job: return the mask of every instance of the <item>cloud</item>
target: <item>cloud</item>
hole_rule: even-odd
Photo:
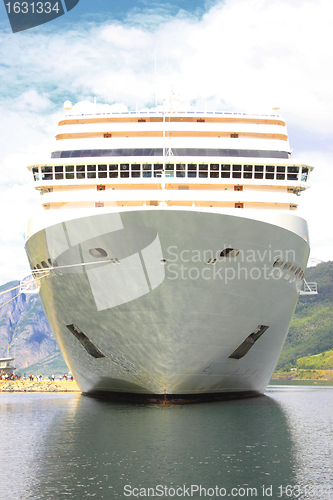
[[[63,102],[69,98],[73,103],[83,100],[93,101],[94,95],[99,103],[118,104],[133,109],[154,105],[156,94],[160,100],[170,94],[171,85],[187,106],[218,110],[268,112],[277,105],[286,119],[291,136],[307,138],[297,140],[297,155],[321,164],[321,172],[316,185],[325,184],[332,159],[332,146],[329,137],[333,131],[333,103],[331,96],[333,61],[331,54],[331,34],[333,30],[333,3],[329,0],[226,0],[214,4],[199,18],[180,9],[176,14],[173,7],[156,10],[148,7],[144,10],[135,9],[129,12],[124,22],[114,21],[83,21],[70,29],[53,32],[51,26],[16,34],[0,33],[1,52],[0,71],[2,92],[0,97],[1,155],[1,194],[6,193],[6,222],[0,220],[0,273],[7,267],[8,255],[14,255],[17,266],[25,259],[17,250],[18,236],[24,233],[26,214],[37,206],[38,194],[25,194],[32,191],[24,167],[49,155],[57,121],[61,115]],[[312,239],[316,257],[333,258],[331,250],[332,245],[328,233],[324,241],[315,227]],[[331,210],[328,199],[322,199],[314,213]],[[310,198],[316,187],[302,197]],[[323,158],[318,151],[319,143],[322,148]],[[15,191],[17,186],[22,186],[22,191]],[[308,215],[313,218],[313,209]]]

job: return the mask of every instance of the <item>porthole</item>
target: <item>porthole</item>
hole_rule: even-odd
[[[292,262],[288,262],[284,265],[283,270],[286,270],[290,268],[292,264],[290,263]]]
[[[295,274],[297,276],[299,276],[301,272],[301,268],[298,268]]]
[[[284,261],[282,259],[278,259],[274,262],[273,267],[281,267],[283,265]]]
[[[240,252],[238,249],[231,248],[227,248],[220,252],[220,257],[228,257],[230,258],[237,257]]]
[[[92,257],[99,258],[104,258],[108,256],[107,252],[104,249],[100,248],[92,248],[94,249],[89,249],[89,252]]]
[[[295,264],[294,264],[291,269],[290,272],[295,273],[296,269],[297,269],[297,265]]]
[[[41,264],[43,268],[48,268],[49,267],[47,263],[44,261],[42,261]]]

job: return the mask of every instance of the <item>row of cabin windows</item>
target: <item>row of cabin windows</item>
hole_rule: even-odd
[[[214,178],[255,179],[302,181],[306,182],[308,175],[308,168],[295,166],[249,165],[231,164],[165,164],[165,177]],[[150,177],[161,177],[163,170],[163,164],[159,163],[153,164],[129,164],[117,164],[62,166],[53,166],[33,167],[32,171],[34,176],[35,181],[43,180],[82,179],[131,178]]]

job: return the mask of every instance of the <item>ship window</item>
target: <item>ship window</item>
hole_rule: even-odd
[[[219,164],[211,164],[210,167],[210,177],[213,178],[218,178],[219,176]]]
[[[102,248],[91,248],[93,249],[89,249],[89,253],[92,257],[97,258],[104,258],[108,256],[108,255],[107,251]]]
[[[195,164],[188,164],[188,177],[197,177],[197,165]]]
[[[142,166],[143,170],[143,177],[152,177],[152,165],[150,164],[145,164]]]
[[[266,165],[266,172],[274,173],[275,168],[274,166],[270,166]]]
[[[258,327],[239,345],[229,356],[229,358],[240,359],[247,354],[249,350],[253,347],[254,344],[269,327],[264,325],[258,325]]]
[[[274,179],[274,173],[267,173],[266,171],[265,178],[268,179],[272,179],[270,180]]]
[[[284,261],[282,259],[278,259],[273,263],[273,267],[281,267],[283,265]]]
[[[297,265],[295,263],[290,270],[290,272],[295,273],[296,269],[297,269]]]
[[[74,324],[69,324],[71,325],[66,325],[69,330],[78,340],[84,348],[92,357],[97,358],[101,358],[105,357],[105,356],[88,337]]]
[[[174,165],[172,164],[166,164],[165,167],[166,174],[165,172],[166,177],[174,177]]]
[[[285,172],[285,166],[277,166],[277,172]]]
[[[290,268],[292,264],[291,262],[288,262],[284,265],[283,270],[286,270]]]
[[[234,178],[241,178],[241,165],[233,165],[233,169],[232,176]]]
[[[221,166],[221,177],[224,178],[230,178],[230,165],[224,164],[222,165]]]
[[[176,177],[185,177],[185,165],[183,164],[177,164],[176,167]]]
[[[246,179],[251,179],[252,177],[253,166],[251,165],[244,165],[243,168],[243,177]]]
[[[141,165],[139,164],[132,164],[131,167],[131,176],[132,178],[136,178],[140,177],[141,173],[140,174]]]
[[[302,167],[301,181],[304,182],[308,181],[307,180],[309,169],[306,167]]]
[[[87,165],[87,178],[96,178],[96,166],[94,165]]]
[[[43,180],[53,180],[53,178],[52,167],[41,167],[42,179]]]
[[[67,166],[65,167],[66,175],[66,179],[74,179],[74,166]]]
[[[208,165],[204,164],[199,164],[199,177],[202,178],[207,178],[208,176]]]
[[[118,178],[118,165],[114,164],[110,165],[109,166],[109,177],[112,178]]]
[[[123,178],[129,178],[129,164],[120,164],[120,177]]]
[[[255,179],[263,179],[263,173],[261,172],[255,172]]]
[[[98,165],[98,178],[107,178],[107,165]]]
[[[81,179],[85,178],[85,166],[83,165],[77,165],[76,168],[76,178]]]
[[[276,179],[279,180],[284,180],[285,178],[285,174],[279,173],[276,174]]]
[[[287,169],[288,173],[298,173],[299,171],[299,167],[293,166],[289,166]]]
[[[154,177],[160,177],[162,176],[163,164],[154,164]]]
[[[38,167],[33,167],[32,171],[34,178],[35,181],[38,181],[39,179]]]
[[[238,249],[230,248],[225,248],[224,250],[220,252],[220,257],[226,257],[233,258],[237,257],[240,252]]]

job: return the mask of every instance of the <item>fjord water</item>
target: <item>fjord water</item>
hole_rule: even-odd
[[[116,404],[75,394],[0,394],[0,421],[1,443],[0,466],[0,497],[15,500],[38,499],[98,499],[152,497],[154,493],[156,498],[277,498],[326,500],[333,497],[333,474],[332,467],[333,445],[333,387],[276,386],[269,387],[264,397],[225,402],[175,406],[165,406]]]

